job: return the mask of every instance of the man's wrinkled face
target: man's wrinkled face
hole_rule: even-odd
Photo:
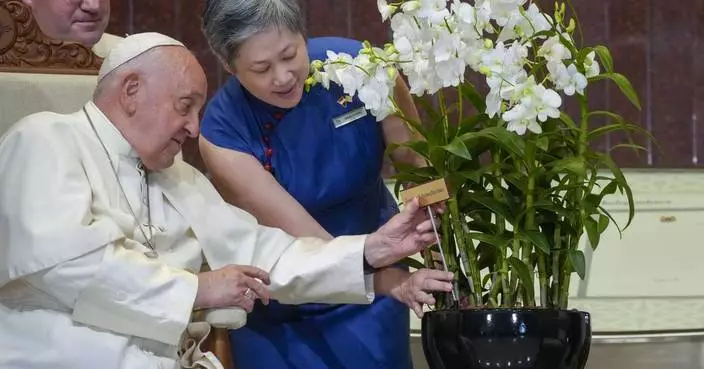
[[[135,115],[132,120],[138,133],[131,142],[133,147],[146,167],[152,170],[159,170],[171,166],[187,138],[196,138],[199,133],[199,113],[205,102],[207,91],[207,80],[202,68],[194,56],[183,47],[168,47],[163,51],[168,53],[165,58],[169,64],[159,68],[154,68],[155,72],[144,79],[137,99]]]
[[[99,41],[109,22],[110,8],[110,0],[22,0],[31,8],[35,18],[42,32],[53,39],[76,42],[91,46]]]
[[[269,104],[282,108],[292,108],[300,102],[309,72],[309,60],[307,47],[305,39],[300,33],[295,33],[283,28],[271,28],[249,38],[240,48],[232,64],[235,76],[248,91],[261,100]]]

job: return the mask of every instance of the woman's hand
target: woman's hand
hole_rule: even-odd
[[[201,273],[198,276],[198,290],[195,303],[195,308],[209,308],[240,307],[246,311],[251,313],[256,299],[261,299],[264,304],[268,304],[270,296],[265,286],[270,283],[268,273],[256,267],[241,265],[228,265],[220,269]]]
[[[423,304],[432,305],[436,302],[434,298],[430,293],[433,292],[448,292],[452,290],[453,286],[451,282],[453,279],[453,274],[439,270],[429,269],[419,269],[410,275],[401,283],[391,289],[389,294],[397,300],[405,304],[414,311],[418,318],[422,318],[423,314]]]

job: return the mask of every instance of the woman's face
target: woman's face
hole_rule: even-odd
[[[297,105],[301,99],[303,93],[305,81],[309,73],[309,61],[306,41],[302,34],[292,32],[284,28],[273,27],[249,38],[240,48],[234,60],[234,75],[247,90],[256,97],[267,103],[284,109],[291,108]]]

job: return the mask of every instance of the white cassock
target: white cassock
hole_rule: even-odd
[[[320,302],[337,303],[369,303],[373,296],[370,278],[365,278],[362,264],[364,236],[341,237],[328,243],[315,239],[295,239],[279,230],[258,225],[252,215],[226,204],[207,179],[188,164],[178,161],[171,168],[149,174],[149,197],[157,259],[149,259],[144,254],[148,249],[122,194],[106,154],[81,110],[73,115],[38,113],[23,119],[0,140],[0,368],[63,369],[172,368],[177,366],[176,347],[190,319],[197,290],[197,276],[204,255],[211,268],[216,269],[228,264],[253,265],[270,272],[272,297],[284,303]],[[138,168],[138,161],[129,144],[93,103],[87,103],[86,109],[110,155],[130,203],[141,223],[147,224],[142,172]]]

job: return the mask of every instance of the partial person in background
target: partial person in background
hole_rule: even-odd
[[[362,46],[358,41],[334,37],[306,39],[301,10],[295,0],[209,0],[205,8],[203,29],[212,49],[233,77],[222,87],[208,104],[202,122],[200,152],[216,186],[227,201],[252,213],[263,224],[281,228],[296,236],[314,236],[329,239],[333,236],[361,234],[374,231],[398,211],[396,203],[380,175],[385,148],[388,144],[405,142],[413,136],[397,115],[378,123],[357,98],[346,101],[341,88],[332,85],[329,91],[317,85],[309,91],[304,91],[304,83],[309,74],[310,59],[325,59],[327,51],[356,55]],[[245,328],[230,332],[236,369],[327,368],[367,368],[408,369],[412,366],[409,345],[409,311],[403,298],[377,298],[371,306],[313,304],[296,306],[273,303],[267,306],[257,304]],[[395,88],[396,100],[406,115],[417,120],[417,113],[405,82],[399,77]],[[392,153],[392,160],[419,166],[426,165],[409,151],[397,150]],[[386,275],[408,275],[403,268],[389,268],[378,272],[374,279],[383,280]],[[411,306],[420,315],[421,305]]]
[[[33,16],[42,32],[52,39],[81,43],[87,46],[93,46],[100,40],[108,24],[110,16],[110,0],[21,0],[32,9]]]

